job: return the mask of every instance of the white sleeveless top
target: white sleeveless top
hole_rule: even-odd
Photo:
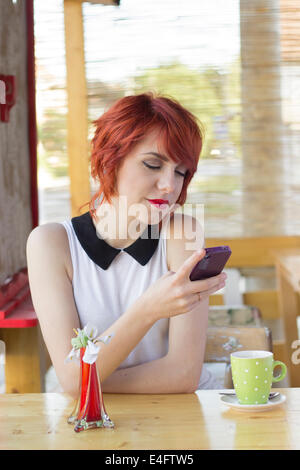
[[[102,268],[88,255],[78,238],[78,234],[74,229],[72,222],[76,219],[81,222],[80,218],[89,217],[89,212],[82,216],[62,222],[68,236],[73,272],[73,293],[81,327],[82,329],[88,322],[97,327],[99,335],[103,332],[123,314],[147,289],[154,282],[168,271],[166,255],[166,244],[167,224],[163,222],[156,248],[148,262],[144,265],[140,264],[132,255],[123,250],[112,249],[103,239],[101,243],[105,251],[118,251],[108,267]],[[118,369],[134,366],[160,358],[166,355],[168,350],[169,319],[161,319],[155,323],[128,356],[120,365]],[[214,379],[208,371],[203,367],[198,388],[216,388]]]

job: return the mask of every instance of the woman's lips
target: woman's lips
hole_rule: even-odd
[[[169,205],[169,202],[167,200],[157,199],[148,199],[149,202],[157,207],[159,207],[163,205]]]

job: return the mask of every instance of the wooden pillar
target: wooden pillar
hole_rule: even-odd
[[[5,342],[5,389],[6,393],[39,393],[45,391],[44,377],[46,372],[44,363],[43,344],[40,331],[39,326],[29,328],[1,328],[0,335],[1,340]]]
[[[283,320],[285,340],[286,359],[286,363],[288,370],[291,387],[300,387],[300,383],[299,364],[293,364],[292,357],[294,350],[292,346],[294,341],[298,339],[297,317],[299,313],[299,295],[293,288],[293,287],[280,268],[277,268],[278,276],[277,280],[279,289],[278,290],[279,295],[278,298],[280,310]]]
[[[242,131],[242,145],[243,167],[242,177],[243,185],[243,230],[244,236],[272,236],[284,234],[285,220],[285,179],[283,135],[281,112],[280,59],[280,21],[279,0],[240,0],[241,63]]]
[[[70,185],[71,209],[72,217],[79,215],[79,207],[90,200],[91,194],[89,176],[88,122],[87,89],[85,71],[84,44],[83,18],[82,15],[82,3],[75,0],[64,0],[65,41],[66,55],[67,83],[68,109],[67,127],[68,129],[68,146]]]

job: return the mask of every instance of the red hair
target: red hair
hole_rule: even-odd
[[[111,203],[111,197],[116,195],[115,185],[119,166],[124,158],[132,151],[133,147],[143,139],[148,132],[154,129],[159,129],[159,141],[160,145],[171,159],[176,162],[181,162],[186,166],[187,170],[181,193],[176,204],[184,205],[187,195],[187,188],[196,170],[203,142],[202,132],[195,116],[173,99],[163,96],[154,96],[151,92],[137,95],[124,97],[119,100],[95,122],[96,130],[92,141],[91,164],[91,176],[100,183],[99,191],[93,196],[89,203],[89,208],[92,218],[95,213],[95,201],[103,195],[101,203],[105,201]]]

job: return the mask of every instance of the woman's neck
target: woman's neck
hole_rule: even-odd
[[[111,246],[118,249],[123,249],[133,244],[143,233],[146,229],[148,225],[140,221],[132,216],[128,216],[125,211],[121,211],[114,205],[106,203],[104,208],[97,207],[95,219],[93,222],[97,235],[106,241]]]

